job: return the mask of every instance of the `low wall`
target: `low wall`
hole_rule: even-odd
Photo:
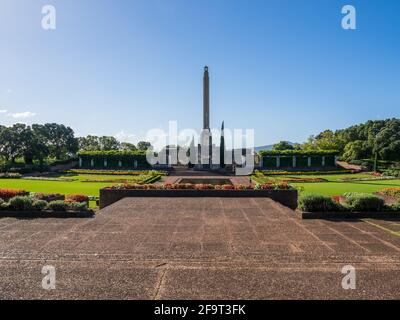
[[[117,190],[104,188],[100,190],[100,209],[104,208],[126,197],[233,197],[231,198],[240,197],[267,197],[292,209],[297,209],[298,190],[188,190],[190,189],[182,190]]]
[[[8,211],[2,210],[0,213],[0,218],[4,218],[9,217],[24,219],[43,218],[89,218],[94,217],[95,213],[94,211],[90,210],[80,212],[70,211],[53,211],[45,210],[39,211],[35,210],[19,211]]]
[[[396,220],[396,221],[400,220],[400,212],[303,212],[297,209],[296,213],[297,217],[301,219],[315,219],[340,220],[344,220],[348,219],[348,220],[371,219],[385,219]]]

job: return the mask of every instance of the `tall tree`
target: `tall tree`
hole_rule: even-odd
[[[24,124],[17,123],[10,127],[3,128],[0,132],[0,154],[8,161],[14,162],[17,157],[23,156],[23,151],[28,147],[29,147],[27,142],[29,134],[30,128]]]
[[[294,148],[292,144],[290,142],[286,141],[281,141],[278,143],[273,145],[273,150],[294,150]]]
[[[140,141],[139,143],[138,141],[137,148],[141,151],[147,151],[151,146],[152,145],[148,142],[144,141]]]
[[[99,137],[99,142],[101,150],[108,151],[113,150],[117,150],[120,148],[120,144],[116,138],[111,136],[101,136],[103,137]]]
[[[120,145],[120,149],[122,150],[129,151],[136,151],[137,149],[137,148],[134,144],[126,142],[122,142]]]
[[[50,152],[50,155],[58,159],[66,158],[71,155],[75,154],[78,150],[78,139],[75,138],[74,133],[72,129],[61,124],[51,123],[47,123],[43,125],[34,125],[32,126],[44,140]]]

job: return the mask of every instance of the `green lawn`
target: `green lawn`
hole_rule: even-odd
[[[99,189],[110,185],[113,183],[91,183],[76,181],[71,182],[59,181],[38,181],[34,180],[12,179],[0,179],[0,188],[8,188],[23,189],[30,192],[56,193],[65,194],[82,194],[94,196],[99,196]]]
[[[105,175],[88,175],[83,174],[79,175],[68,175],[56,176],[62,178],[73,178],[77,181],[46,181],[15,179],[0,179],[0,188],[10,188],[23,189],[32,192],[57,193],[66,194],[83,194],[91,196],[98,196],[101,188],[112,185],[117,183],[109,182],[81,182],[84,180],[116,180],[127,179],[133,182],[137,182],[148,176],[127,176]],[[294,186],[300,187],[301,193],[313,193],[325,195],[340,195],[346,192],[360,192],[373,193],[381,190],[387,187],[400,187],[400,179],[394,180],[386,180],[342,182],[337,180],[349,177],[356,178],[366,178],[371,176],[367,174],[341,174],[337,175],[318,175],[312,176],[290,175],[280,176],[254,177],[254,180],[262,183],[291,178],[296,177],[300,178],[304,177],[309,178],[323,178],[330,182],[308,183],[290,183]]]
[[[325,179],[329,182],[322,182],[314,183],[310,182],[304,183],[289,183],[292,185],[300,188],[301,193],[307,194],[312,193],[331,196],[334,195],[341,195],[346,192],[353,192],[374,193],[388,187],[400,187],[400,179],[392,180],[380,180],[358,181],[342,182],[338,180],[346,178],[371,178],[371,175],[367,173],[362,173],[358,174],[348,174],[326,175],[292,175],[274,176],[254,177],[254,180],[261,183],[265,183],[270,182],[293,178],[320,178]]]
[[[396,180],[372,181],[341,182],[332,182],[310,183],[293,183],[292,186],[300,187],[302,193],[312,193],[331,196],[334,195],[341,195],[346,192],[353,192],[374,193],[379,191],[385,188],[392,187],[400,187],[400,179]]]
[[[146,175],[135,176],[129,175],[106,175],[78,174],[80,175],[72,174],[65,175],[52,175],[52,177],[78,179],[75,181],[49,181],[35,180],[13,179],[0,179],[0,188],[5,188],[22,189],[31,192],[53,193],[68,194],[82,194],[90,196],[99,196],[99,190],[102,188],[119,183],[121,182],[81,182],[84,180],[104,180],[108,181],[123,180],[125,179],[132,183],[138,182],[150,176]],[[90,207],[95,207],[95,201],[90,201]]]
[[[114,184],[121,183],[120,180],[126,180],[130,183],[140,182],[144,179],[150,177],[147,175],[134,176],[130,175],[111,175],[73,174],[69,174],[65,175],[53,175],[50,177],[77,179],[76,181],[50,181],[36,180],[14,179],[0,179],[0,188],[10,188],[23,189],[30,192],[56,193],[65,194],[83,194],[93,196],[98,196],[100,189]],[[85,180],[99,180],[99,182],[82,182]],[[109,182],[114,181],[116,182]]]

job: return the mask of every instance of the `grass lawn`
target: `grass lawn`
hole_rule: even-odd
[[[341,195],[346,192],[353,192],[374,193],[388,187],[400,187],[400,179],[392,180],[380,180],[358,181],[352,181],[342,182],[341,179],[348,178],[371,178],[371,175],[367,173],[361,173],[359,174],[348,174],[326,175],[292,175],[274,176],[254,177],[255,181],[262,183],[277,181],[293,178],[321,178],[327,180],[327,182],[321,182],[315,183],[311,182],[301,183],[290,183],[290,184],[299,188],[302,194],[312,193],[330,196],[335,195]]]
[[[341,195],[346,192],[353,192],[374,193],[388,187],[400,187],[400,179],[396,180],[370,181],[341,182],[332,182],[310,183],[293,183],[292,185],[297,187],[301,187],[301,193],[307,194],[308,193],[312,193],[330,196],[335,195]]]
[[[82,194],[90,196],[99,196],[99,190],[102,188],[119,183],[121,182],[81,182],[84,180],[101,180],[112,181],[125,179],[132,183],[138,182],[148,177],[147,175],[135,176],[129,175],[125,176],[109,175],[94,175],[90,174],[86,175],[85,174],[73,175],[69,174],[67,175],[52,175],[52,177],[63,178],[69,178],[78,179],[75,181],[51,181],[35,180],[13,179],[0,179],[0,188],[22,189],[31,192],[53,193],[68,194]],[[95,202],[91,201],[90,206],[95,207]]]

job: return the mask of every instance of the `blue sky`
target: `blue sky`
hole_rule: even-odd
[[[400,1],[378,0],[359,1],[313,0],[110,0],[0,0],[0,123],[8,125],[17,122],[34,123],[57,122],[69,125],[80,135],[93,134],[126,136],[134,141],[143,137],[148,130],[154,128],[167,129],[169,120],[178,120],[179,129],[190,128],[200,129],[202,122],[202,74],[204,65],[209,65],[211,81],[211,125],[218,128],[223,119],[227,128],[254,128],[256,145],[270,144],[282,140],[298,142],[327,128],[338,129],[370,119],[380,119],[399,116],[400,85]],[[41,9],[44,4],[55,5],[57,12],[57,30],[47,32],[41,28]],[[348,3],[357,8],[357,30],[342,30],[341,25],[341,8]]]

